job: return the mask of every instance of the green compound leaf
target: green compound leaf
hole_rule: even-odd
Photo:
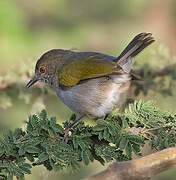
[[[48,160],[49,157],[47,153],[43,152],[44,153],[41,153],[38,157],[39,162],[42,162]]]
[[[29,153],[39,153],[40,151],[40,149],[31,145],[32,146],[29,146],[25,147],[25,151]]]

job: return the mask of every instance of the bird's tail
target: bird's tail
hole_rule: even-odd
[[[116,60],[118,64],[125,72],[129,73],[132,67],[132,59],[138,55],[140,53],[147,47],[155,41],[151,33],[141,33],[134,37],[134,38],[127,46]]]

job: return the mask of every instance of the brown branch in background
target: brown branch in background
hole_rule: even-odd
[[[27,80],[25,84],[25,81],[23,85],[22,83],[23,82],[19,80],[19,82],[9,82],[1,83],[0,86],[0,92],[2,89],[2,91],[7,89],[16,87],[17,85],[21,83],[24,87],[25,87],[28,81]],[[34,86],[37,87],[43,86],[39,83],[38,83]]]
[[[159,76],[165,76],[170,74],[174,71],[175,67],[175,64],[173,64],[171,65],[165,66],[165,67],[158,71],[154,74],[154,77],[159,77],[157,76],[161,77]]]
[[[171,64],[173,65],[169,65],[165,67],[158,71],[154,74],[153,75],[152,77],[154,78],[160,76],[164,76],[168,75],[173,72],[175,68],[175,64]],[[15,87],[20,81],[21,83],[20,79],[19,82],[5,82],[0,84],[0,90],[4,90],[6,89]],[[135,78],[139,80],[143,78],[138,75],[134,73],[134,75],[132,72],[132,74],[134,77]],[[24,78],[26,79],[26,84],[30,79],[28,78]],[[35,86],[41,86],[40,84],[36,84]],[[24,85],[25,87],[25,84]]]
[[[1,84],[0,85],[0,90],[2,90],[10,88],[16,85],[16,83],[3,83]]]
[[[91,177],[86,178],[83,180],[148,180],[152,178],[154,176],[158,174],[171,168],[172,168],[176,167],[176,148],[169,148],[158,152],[154,153],[140,158],[129,161],[123,162],[116,162],[111,165],[105,170],[99,173],[94,175]]]

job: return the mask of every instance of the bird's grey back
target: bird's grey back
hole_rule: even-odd
[[[114,61],[116,58],[116,57],[104,54],[96,52],[76,52],[72,53],[71,59],[72,58],[76,60],[81,59],[84,57],[94,56],[104,58],[108,60]]]

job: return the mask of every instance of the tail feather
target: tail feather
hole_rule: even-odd
[[[120,65],[125,72],[129,73],[131,69],[132,65],[132,59],[138,55],[140,53],[147,47],[155,41],[153,38],[151,33],[141,33],[134,37],[134,38],[123,51],[120,55],[116,60],[118,64],[119,65]]]

